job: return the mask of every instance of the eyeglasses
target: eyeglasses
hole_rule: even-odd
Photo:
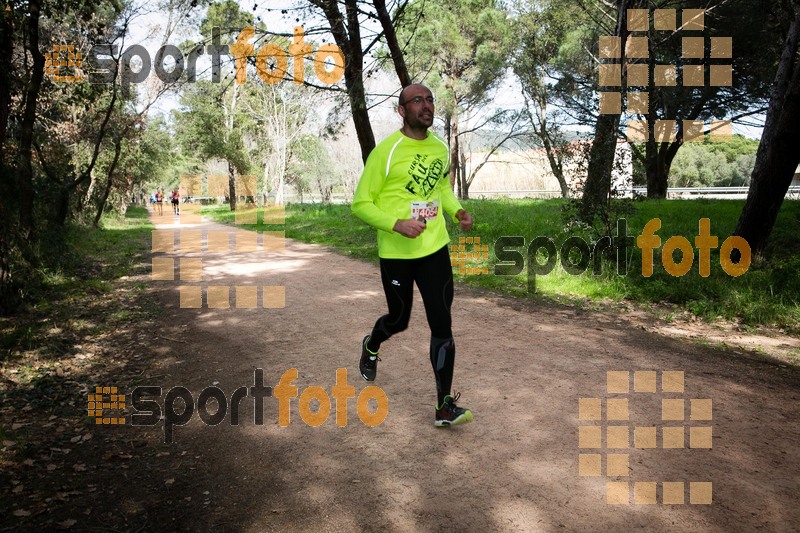
[[[427,97],[418,96],[413,98],[412,98],[400,103],[400,105],[404,105],[408,103],[412,103],[416,105],[422,104],[423,101],[433,105],[435,101],[434,97],[431,96]]]

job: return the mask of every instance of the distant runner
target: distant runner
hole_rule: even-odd
[[[179,207],[180,195],[178,189],[174,189],[171,195],[171,202],[173,209],[174,215],[179,215],[180,211]]]

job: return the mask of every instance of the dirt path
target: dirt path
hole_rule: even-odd
[[[290,426],[279,427],[277,398],[264,399],[264,425],[253,425],[253,398],[242,400],[239,426],[230,425],[230,413],[218,427],[206,426],[196,414],[187,425],[174,428],[174,444],[164,445],[161,427],[97,428],[94,439],[126,440],[127,465],[110,487],[116,502],[116,519],[106,518],[117,530],[314,531],[392,530],[397,531],[611,531],[641,529],[660,531],[787,531],[800,529],[800,509],[795,502],[800,476],[800,429],[796,409],[800,394],[800,373],[793,368],[654,334],[616,316],[531,304],[457,287],[453,324],[458,348],[454,385],[475,415],[474,423],[450,429],[433,428],[434,384],[427,353],[428,333],[421,302],[416,300],[410,329],[383,345],[377,382],[389,399],[388,416],[382,424],[369,428],[358,419],[355,400],[348,401],[348,426],[336,427],[334,405],[329,420],[312,428],[299,417],[298,399],[292,400]],[[286,369],[297,368],[299,391],[316,384],[330,393],[339,367],[348,369],[348,381],[358,395],[367,384],[357,374],[358,344],[385,307],[376,266],[335,255],[320,247],[288,241],[284,253],[203,254],[204,285],[284,285],[284,309],[181,309],[176,282],[154,282],[153,295],[167,308],[158,333],[164,340],[148,347],[157,356],[137,385],[186,386],[196,399],[202,389],[216,383],[229,396],[239,386],[252,386],[254,369],[263,368],[265,385],[275,386]],[[606,425],[607,399],[628,399],[629,418],[608,425],[630,427],[629,449],[579,449],[579,426]],[[662,426],[713,427],[712,449],[689,449],[691,429],[684,430],[684,449],[662,449]],[[629,504],[607,504],[607,482],[655,483],[656,504],[635,504],[632,487]],[[662,422],[662,399],[686,399],[684,421]],[[602,399],[603,420],[579,420],[579,398]],[[606,393],[607,371],[628,372],[630,394]],[[661,393],[663,370],[684,372],[684,393]],[[690,399],[712,399],[714,420],[690,420]],[[579,476],[579,454],[600,455],[603,476]],[[633,392],[636,371],[656,371],[658,392]],[[663,505],[663,482],[685,482],[682,505]],[[628,455],[627,476],[606,477],[607,454]],[[655,449],[634,448],[634,427],[655,427]],[[704,487],[690,482],[712,482],[712,504],[689,504],[690,498],[702,498]],[[204,222],[201,231],[236,231],[232,228]],[[703,444],[703,430],[696,430],[694,444]],[[638,485],[645,500],[652,485]],[[637,374],[639,386],[648,385],[646,374]]]
[[[410,329],[384,345],[377,383],[389,398],[389,416],[378,427],[367,427],[358,419],[353,399],[349,401],[347,428],[335,426],[335,414],[316,429],[302,422],[294,399],[290,426],[277,426],[277,398],[266,398],[264,426],[252,424],[252,400],[243,401],[242,425],[204,426],[196,415],[186,427],[175,428],[176,446],[196,456],[209,486],[198,486],[188,473],[175,473],[193,499],[208,489],[208,512],[191,517],[191,526],[221,524],[235,530],[305,529],[324,530],[614,530],[638,527],[657,530],[788,530],[800,528],[800,514],[795,499],[800,473],[797,445],[800,435],[796,406],[800,395],[798,373],[791,369],[654,335],[611,316],[533,305],[459,289],[453,316],[458,349],[455,386],[477,418],[473,424],[447,430],[433,428],[434,384],[427,354],[427,331],[421,301],[416,301]],[[207,283],[285,285],[285,309],[180,309],[174,286],[165,287],[160,296],[171,309],[163,336],[185,340],[164,348],[161,386],[184,385],[195,394],[216,380],[226,393],[253,382],[254,368],[264,368],[265,384],[275,386],[285,370],[297,367],[299,391],[316,384],[330,392],[338,368],[346,368],[357,395],[366,386],[357,373],[358,342],[385,308],[376,267],[332,254],[317,246],[288,242],[284,253],[205,256]],[[631,426],[629,444],[634,445],[633,427],[713,427],[713,449],[689,449],[690,430],[685,430],[685,449],[579,449],[577,426],[606,424],[606,420],[579,421],[579,398],[629,398],[629,420],[610,424]],[[635,505],[613,505],[607,504],[606,481],[657,482],[656,505]],[[579,453],[629,455],[628,477],[579,477]],[[662,398],[686,398],[685,421],[661,423]],[[627,395],[606,393],[606,371],[629,371],[631,392]],[[633,392],[633,371],[657,371],[659,393]],[[685,505],[662,505],[663,481],[685,482]],[[684,394],[660,392],[662,370],[684,371]],[[691,506],[690,482],[713,482],[713,504]],[[690,420],[690,399],[712,399],[713,421]],[[206,229],[234,230],[206,223]],[[655,445],[663,444],[659,428]]]

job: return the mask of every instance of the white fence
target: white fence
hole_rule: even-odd
[[[693,199],[698,198],[721,199],[746,199],[749,187],[710,187],[694,188],[689,187],[685,188],[667,188],[667,199]],[[527,198],[544,199],[561,197],[561,192],[554,190],[519,190],[515,191],[470,191],[470,198],[474,199],[491,198],[512,198],[516,199]],[[330,199],[331,203],[336,204],[349,203],[352,199],[344,193],[333,193]],[[195,197],[189,200],[201,203],[224,203],[225,197]],[[646,187],[636,187],[623,191],[623,196],[628,197],[635,195],[646,196]],[[786,195],[786,200],[800,200],[800,186],[791,186]],[[303,195],[303,203],[322,203],[322,197],[318,194],[308,193]],[[297,194],[286,194],[286,202],[299,202],[300,198]]]
[[[696,188],[689,187],[685,188],[667,188],[667,199],[688,199],[699,198],[722,199],[746,199],[750,187],[704,187]],[[523,190],[519,191],[470,191],[470,198],[495,198],[499,197],[516,198],[557,198],[561,196],[560,191],[542,190]],[[623,196],[629,197],[633,195],[647,196],[647,187],[634,187],[626,191],[622,191]],[[791,186],[786,195],[786,200],[800,200],[800,186]]]

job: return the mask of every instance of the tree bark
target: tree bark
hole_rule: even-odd
[[[458,124],[458,118],[457,111],[453,111],[450,117],[450,136],[449,140],[450,154],[449,156],[450,160],[449,176],[451,187],[457,188],[457,194],[460,198],[461,192],[461,184],[458,178],[458,170],[459,164],[458,157],[459,147]]]
[[[469,189],[471,182],[467,179],[466,170],[466,156],[463,148],[460,148],[459,153],[459,167],[458,171],[460,183],[460,187],[461,193],[460,198],[465,200],[469,199]]]
[[[579,210],[579,218],[588,223],[593,222],[594,218],[604,207],[607,203],[611,187],[611,177],[616,149],[616,137],[620,119],[620,115],[600,115],[597,120],[595,131],[595,137],[590,150],[587,177]]]
[[[227,135],[226,144],[229,149],[231,140],[233,132],[236,108],[238,100],[238,91],[239,85],[234,83],[231,103],[228,114],[226,117],[226,133]],[[229,157],[227,160],[228,169],[229,187],[230,210],[235,212],[237,203],[236,191],[235,172],[234,165]]]
[[[748,196],[734,234],[743,237],[748,243],[754,256],[763,254],[794,173],[800,161],[800,109],[800,67],[797,56],[800,39],[800,2],[795,2],[795,17],[789,29],[775,79],[761,141],[757,153]]]
[[[33,59],[31,76],[25,96],[25,102],[22,121],[20,127],[20,170],[18,174],[19,208],[19,219],[23,238],[29,238],[34,230],[34,197],[32,155],[32,148],[37,102],[44,75],[45,58],[39,49],[39,21],[41,14],[41,0],[30,0],[29,5],[29,13],[27,33],[27,48]]]
[[[567,198],[569,195],[569,189],[563,171],[563,156],[558,154],[563,153],[563,150],[557,154],[554,148],[547,126],[546,118],[543,114],[540,119],[538,134],[542,141],[551,170],[555,176],[559,184],[561,191],[562,198]]]
[[[579,218],[585,222],[592,223],[598,213],[602,212],[607,204],[611,188],[611,176],[616,149],[618,131],[620,120],[620,114],[600,114],[597,119],[595,129],[595,136],[589,154],[589,159],[586,182],[578,212]],[[630,0],[619,0],[617,7],[617,17],[615,35],[621,37],[621,49],[624,50],[627,37],[627,10]],[[623,58],[621,67],[624,71],[625,63]]]
[[[7,73],[0,77],[0,169],[5,168],[4,145],[6,137],[11,100],[11,80],[13,49],[13,26],[12,11],[4,9],[0,11],[0,72]]]
[[[374,0],[373,4],[375,8],[385,36],[387,46],[390,52],[395,69],[402,87],[405,87],[411,84],[411,80],[404,59],[403,51],[398,42],[394,26],[386,7],[385,0]]]
[[[108,180],[95,217],[93,221],[93,226],[98,227],[108,198],[110,194],[113,184],[113,176],[120,157],[121,150],[122,136],[115,141],[115,150],[114,157],[108,171]]]
[[[375,139],[369,118],[363,81],[363,51],[361,45],[361,36],[358,18],[358,9],[357,0],[344,0],[347,22],[345,26],[344,18],[338,7],[337,0],[311,0],[312,4],[323,10],[337,45],[342,51],[345,56],[345,83],[354,124],[364,163],[375,145]]]
[[[229,189],[229,203],[231,211],[235,211],[237,204],[236,192],[235,175],[235,171],[233,163],[230,160],[226,162],[228,167]]]
[[[645,162],[647,182],[647,199],[662,199],[666,198],[668,186],[668,181],[671,165],[682,143],[680,140],[669,143],[659,143],[651,136],[646,145],[645,150]]]

